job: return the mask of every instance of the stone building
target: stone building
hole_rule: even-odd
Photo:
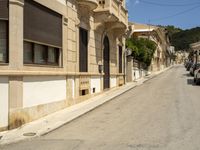
[[[131,34],[130,38],[131,37],[135,38],[133,37],[148,39],[153,41],[156,43],[157,47],[155,52],[150,66],[147,72],[143,70],[144,69],[138,66],[141,66],[134,62],[132,63],[126,63],[131,65],[127,66],[127,70],[129,70],[129,72],[127,72],[127,81],[130,82],[131,80],[135,80],[139,78],[152,72],[158,71],[162,70],[168,66],[171,65],[169,59],[168,60],[169,55],[166,54],[168,54],[168,50],[170,50],[170,43],[165,29],[161,27],[157,26],[149,25],[145,24],[141,24],[137,23],[129,22],[129,27]],[[131,69],[129,68],[133,68],[132,71],[132,73],[129,73]],[[133,61],[130,58],[126,60]]]
[[[128,23],[128,14],[125,5],[125,0],[0,0],[0,115],[0,130],[12,129],[20,126],[25,123],[30,122],[37,119],[54,112],[78,103],[89,98],[91,96],[102,92],[106,89],[113,88],[124,84],[125,68],[124,62],[125,60],[124,54],[125,48],[125,35]]]
[[[150,71],[158,71],[164,69],[166,66],[166,56],[167,48],[170,46],[169,41],[166,35],[166,32],[164,28],[158,26],[146,25],[147,24],[130,23],[130,25],[132,25],[134,29],[133,28],[133,33],[132,35],[133,37],[144,38],[154,41],[157,45],[157,48],[154,54],[154,55],[151,66],[150,67]]]
[[[198,63],[196,62],[200,63],[200,42],[198,42],[190,44],[191,51],[193,58],[192,57],[193,62]]]

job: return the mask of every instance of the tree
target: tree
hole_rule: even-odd
[[[167,29],[170,41],[170,43],[174,46],[176,51],[181,50],[188,50],[190,46],[190,44],[200,41],[200,27],[193,28],[191,29],[183,30],[179,28],[177,28],[173,26],[166,26],[165,28]]]
[[[126,47],[132,50],[132,55],[134,58],[135,59],[146,64],[148,67],[151,63],[151,61],[153,57],[154,52],[155,52],[157,45],[156,47],[156,43],[148,39],[140,38],[141,39],[137,38],[130,38],[126,40]]]

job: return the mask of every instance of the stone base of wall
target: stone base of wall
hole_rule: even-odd
[[[0,130],[0,132],[8,130],[8,127],[1,127]]]
[[[21,106],[20,104],[17,108],[17,105],[9,108],[8,113],[9,114],[8,119],[8,127],[3,127],[5,126],[0,127],[0,131],[3,131],[9,129],[13,129],[22,126],[22,125],[33,121],[41,118],[55,112],[71,106],[85,101],[89,99],[102,93],[103,91],[103,76],[88,76],[90,85],[89,84],[90,91],[87,95],[81,96],[79,92],[80,90],[79,83],[79,77],[76,76],[72,77],[66,77],[66,87],[64,86],[57,86],[60,88],[56,89],[57,93],[59,94],[59,90],[65,90],[66,94],[66,99],[65,99],[58,101],[56,100],[57,96],[52,97],[52,101],[51,99],[48,92],[52,90],[51,86],[54,86],[49,83],[53,82],[54,84],[54,78],[51,79],[53,80],[46,81],[46,79],[44,82],[42,77],[41,80],[41,84],[40,86],[38,81],[35,83],[35,80],[31,82],[31,86],[28,86],[29,88],[28,92],[36,92],[36,96],[31,97],[31,102],[35,99],[39,98],[42,100],[35,101],[34,105],[28,105],[29,101],[24,95],[26,91],[28,81],[24,80],[19,80],[14,81],[17,83],[18,82],[22,83],[20,87],[23,92],[21,94],[18,98],[14,96],[18,93],[15,93],[9,92],[9,96],[13,98],[12,101],[20,101]],[[124,84],[124,76],[122,75],[112,75],[110,78],[110,89],[115,88]],[[48,98],[48,102],[47,100],[45,104],[40,102],[46,100],[40,98]],[[8,86],[14,86],[11,88],[16,88],[15,84],[11,84]],[[55,86],[57,85],[57,77],[55,80]],[[65,91],[60,91],[61,94]],[[61,85],[64,84],[62,80]],[[37,88],[37,90],[36,91],[33,89]],[[36,85],[37,85],[32,87],[32,85]],[[6,100],[9,101],[9,99]],[[39,93],[37,92],[40,91]],[[32,94],[34,93],[29,93]],[[28,104],[26,105],[23,104]]]
[[[61,101],[47,104],[39,105],[33,107],[20,109],[10,110],[9,117],[9,129],[13,129],[19,127],[24,124],[27,123],[28,123],[43,117],[47,115],[63,109],[65,108],[69,105],[66,100]]]

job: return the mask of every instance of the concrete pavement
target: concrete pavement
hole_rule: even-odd
[[[158,72],[157,72],[151,75],[141,79],[136,82],[128,83],[127,85],[113,89],[110,90],[92,98],[86,101],[76,105],[57,112],[40,119],[30,123],[26,124],[19,128],[9,131],[4,132],[0,132],[0,145],[2,145],[19,142],[20,141],[30,139],[41,136],[50,132],[60,127],[78,117],[86,113],[107,102],[139,85],[148,80],[165,71],[169,69],[169,68],[162,71]]]
[[[100,107],[48,134],[41,137],[1,147],[1,150],[82,150],[200,150],[200,112],[200,86],[195,86],[192,82],[192,77],[188,76],[183,66],[175,66],[174,68],[139,86],[117,97]]]

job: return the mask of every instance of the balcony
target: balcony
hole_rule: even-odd
[[[94,10],[95,14],[96,22],[100,24],[103,22],[109,27],[113,29],[127,29],[128,25],[128,13],[126,9],[125,8],[124,4],[122,0],[98,0],[98,7]]]
[[[98,7],[98,3],[97,0],[77,0],[79,5],[83,5],[87,6],[90,10],[93,10],[97,8]]]

